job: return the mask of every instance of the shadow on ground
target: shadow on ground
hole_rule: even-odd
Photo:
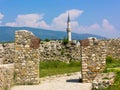
[[[78,83],[82,83],[82,79],[68,79],[70,80],[66,80],[66,82]]]

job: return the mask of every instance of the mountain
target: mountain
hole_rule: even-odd
[[[64,39],[62,38],[66,37],[66,32],[60,31],[55,31],[42,29],[38,28],[24,27],[12,27],[4,26],[0,26],[0,42],[5,42],[14,41],[15,31],[20,30],[26,30],[30,31],[36,35],[38,37],[43,40],[47,38],[50,39],[58,40],[59,39]],[[99,39],[102,39],[106,38],[101,36],[90,34],[82,34],[72,33],[72,39],[80,40],[90,37],[95,37]]]

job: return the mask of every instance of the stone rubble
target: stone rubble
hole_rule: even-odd
[[[98,74],[92,82],[92,86],[93,90],[94,90],[101,89],[99,90],[109,87],[107,86],[112,86],[114,84],[115,74],[116,73],[111,72],[109,73],[104,73]]]

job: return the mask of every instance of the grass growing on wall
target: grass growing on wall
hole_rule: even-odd
[[[40,70],[40,77],[50,76],[53,75],[62,74],[75,72],[80,71],[81,64],[79,63],[81,62],[76,61],[72,61],[69,63],[62,62],[58,61],[47,61],[45,62],[40,62],[40,68],[39,66]]]
[[[98,89],[101,90],[120,90],[120,59],[117,60],[111,57],[112,56],[107,56],[106,61],[106,63],[107,67],[106,72],[115,72],[116,74],[115,81],[113,86],[109,86],[108,88],[104,89]]]

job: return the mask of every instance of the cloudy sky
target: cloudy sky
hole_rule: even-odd
[[[52,30],[66,31],[66,24],[68,12],[70,13],[71,23],[72,28],[72,32],[79,33],[87,33],[99,35],[111,38],[115,38],[120,37],[120,0],[0,0],[0,26],[27,26],[31,27],[42,28]]]

